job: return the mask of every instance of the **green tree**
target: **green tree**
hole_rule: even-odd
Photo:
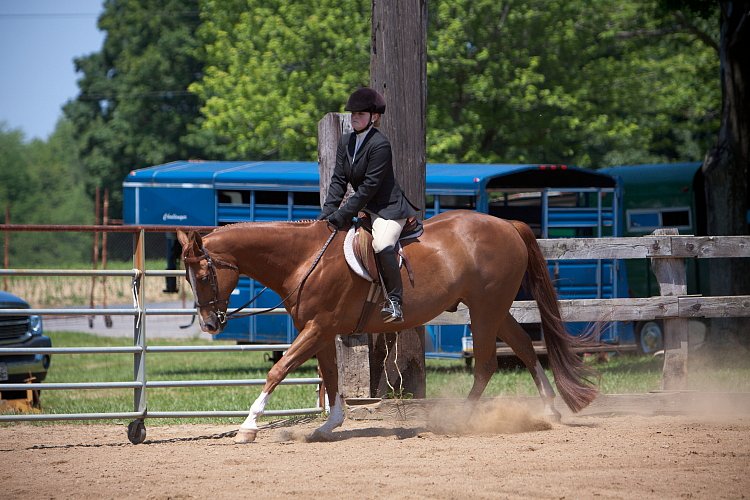
[[[32,193],[33,189],[30,183],[30,176],[27,167],[29,159],[27,149],[24,144],[24,135],[20,129],[9,129],[4,122],[0,122],[0,209],[4,217],[6,207],[13,208]]]
[[[716,128],[714,139],[708,148],[702,168],[705,182],[705,197],[707,209],[707,232],[711,235],[746,235],[750,233],[750,125],[750,99],[747,88],[750,81],[750,3],[746,0],[729,0],[708,4],[699,0],[663,0],[664,7],[686,19],[686,22],[696,26],[695,32],[699,37],[704,31],[700,24],[708,20],[718,27],[721,34],[715,44],[713,36],[702,36],[706,43],[716,49],[720,63],[719,82],[721,91],[720,126]],[[711,259],[709,279],[711,295],[744,295],[750,293],[750,261],[746,259]],[[722,342],[731,339],[732,343],[750,344],[747,334],[748,318],[717,318],[712,321],[711,340]],[[720,15],[712,15],[718,10]]]
[[[206,67],[203,79],[189,87],[204,100],[202,129],[218,136],[226,148],[227,157],[237,159],[316,159],[317,122],[328,112],[341,110],[350,91],[369,82],[370,0],[323,0],[316,2],[277,0],[205,0],[202,4],[203,27],[198,31],[206,49]]]
[[[80,166],[74,145],[72,124],[61,119],[47,141],[35,140],[28,143],[23,143],[23,135],[18,131],[10,131],[0,128],[0,206],[10,208],[11,223],[19,224],[87,224],[93,222],[93,204],[84,189],[84,173]],[[68,262],[82,262],[90,257],[90,235],[64,232],[60,233],[20,232],[11,234],[10,257],[12,267],[26,267],[40,265],[53,266]]]
[[[200,50],[195,34],[199,23],[198,0],[166,0],[159,2],[144,0],[106,0],[98,26],[107,33],[102,50],[75,60],[77,71],[82,74],[79,83],[80,95],[64,107],[64,114],[73,123],[81,160],[88,175],[89,194],[98,185],[110,188],[113,213],[120,213],[122,180],[130,170],[182,158],[202,157],[202,146],[191,146],[189,128],[199,117],[199,99],[188,90],[188,85],[200,77],[202,69]]]
[[[428,131],[429,158],[433,161],[562,162],[590,166],[675,159],[698,159],[711,129],[716,126],[717,91],[713,81],[718,63],[712,50],[701,43],[673,18],[662,14],[654,1],[624,2],[540,1],[510,2],[441,0],[432,6],[428,45]]]
[[[427,144],[429,161],[470,162],[563,162],[595,167],[621,163],[700,159],[718,124],[719,89],[714,79],[719,67],[715,51],[698,37],[694,28],[674,13],[660,9],[658,0],[634,1],[533,0],[497,2],[489,0],[434,0],[429,9],[428,56]],[[202,130],[221,137],[231,158],[315,159],[315,122],[327,112],[340,109],[350,89],[368,81],[369,25],[369,1],[285,2],[278,0],[203,1],[201,36],[207,51],[205,77],[191,87],[204,100]],[[711,28],[709,22],[702,26],[712,36]]]

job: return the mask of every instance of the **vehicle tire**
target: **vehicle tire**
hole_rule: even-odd
[[[636,341],[638,348],[638,352],[642,354],[652,355],[658,351],[663,350],[664,346],[663,324],[659,321],[648,321],[640,325],[636,337]]]

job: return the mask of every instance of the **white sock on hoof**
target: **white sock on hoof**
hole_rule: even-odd
[[[344,403],[343,398],[337,392],[334,405],[330,407],[328,418],[324,424],[316,430],[322,432],[330,432],[334,429],[342,425],[345,419],[345,415],[343,407]]]
[[[263,414],[265,407],[270,395],[268,393],[262,392],[260,395],[251,406],[249,415],[240,427],[239,431],[258,431],[257,418]]]

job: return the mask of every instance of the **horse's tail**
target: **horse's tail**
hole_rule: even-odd
[[[582,359],[573,351],[573,347],[586,344],[586,341],[580,341],[568,334],[562,321],[556,291],[551,281],[544,257],[533,232],[524,222],[511,221],[526,244],[528,255],[528,261],[524,287],[536,301],[540,312],[543,335],[548,353],[549,365],[554,375],[555,383],[562,398],[572,411],[577,412],[584,408],[596,398],[598,391],[587,378],[594,375],[594,371],[584,365]]]

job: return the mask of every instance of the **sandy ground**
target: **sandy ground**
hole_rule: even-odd
[[[395,415],[381,420],[349,420],[326,441],[311,442],[306,438],[322,421],[301,421],[262,430],[254,444],[235,445],[230,435],[234,426],[198,425],[148,426],[145,443],[133,446],[127,439],[125,426],[71,424],[44,426],[17,424],[0,427],[0,499],[133,498],[313,498],[626,498],[744,498],[750,494],[750,415],[653,416],[626,415],[565,416],[560,424],[551,424],[532,416],[524,406],[509,405],[487,409],[467,422],[462,411],[439,411],[426,418],[410,419]]]

